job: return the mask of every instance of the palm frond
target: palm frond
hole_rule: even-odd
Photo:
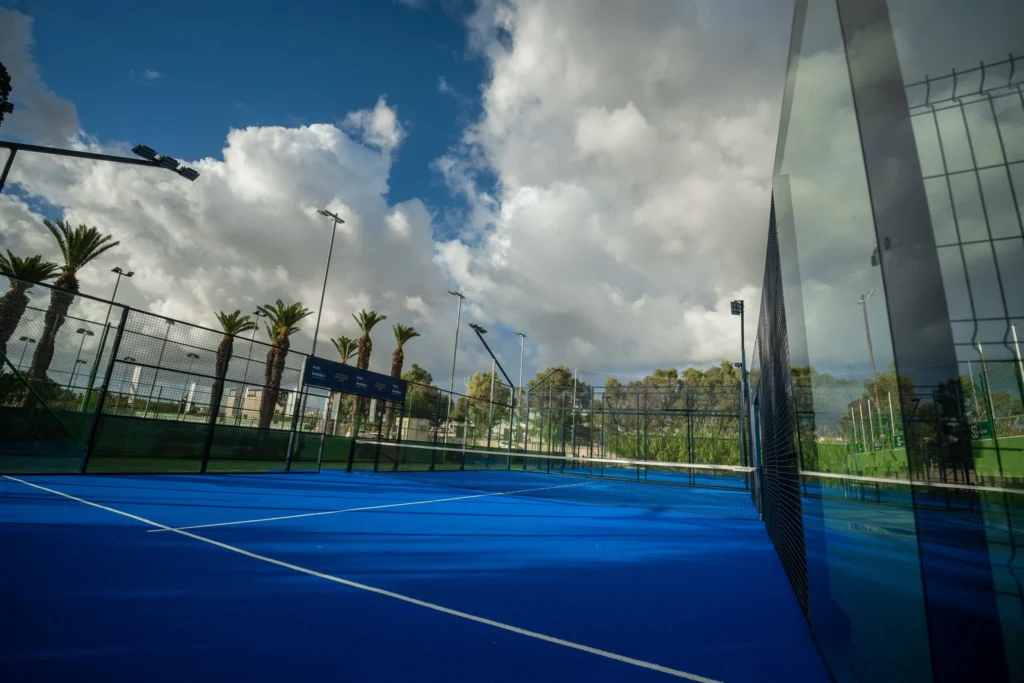
[[[413,327],[400,324],[393,325],[393,331],[398,347],[401,348],[407,342],[413,338],[421,336]]]
[[[73,274],[89,263],[97,258],[110,249],[119,245],[119,241],[112,241],[112,236],[101,233],[96,227],[92,227],[81,224],[76,228],[72,228],[70,223],[66,221],[57,221],[56,225],[44,219],[44,224],[54,237],[64,259],[63,269]]]
[[[289,336],[300,330],[295,324],[311,314],[311,311],[298,302],[287,306],[282,300],[278,299],[273,305],[259,305],[258,310],[266,315],[268,320],[268,328],[274,330],[270,335],[272,339],[277,335]]]
[[[216,316],[225,334],[231,336],[236,336],[242,333],[256,329],[256,325],[251,319],[249,315],[242,315],[240,310],[237,310],[232,313],[218,312]]]
[[[338,352],[343,364],[347,364],[356,353],[357,349],[357,341],[344,336],[336,338],[330,340]]]
[[[364,334],[368,334],[376,324],[385,320],[387,316],[379,314],[374,311],[366,311],[365,309],[360,311],[358,315],[353,314],[353,317],[360,329]]]
[[[6,255],[0,253],[0,275],[23,281],[29,286],[33,283],[43,282],[56,276],[60,269],[57,264],[43,261],[42,256],[37,255],[27,258],[22,258],[15,255],[8,249]]]

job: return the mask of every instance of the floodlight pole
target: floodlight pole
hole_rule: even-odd
[[[523,378],[522,380],[523,372],[523,364],[525,348],[525,341],[526,335],[521,332],[516,332],[515,334],[521,337],[521,354],[520,359],[519,382],[520,404],[520,411],[522,411],[522,396]],[[518,438],[517,443],[518,445]]]
[[[461,310],[463,301],[465,297],[461,292],[454,290],[449,290],[448,294],[458,297],[458,307],[455,337],[453,348],[453,360],[449,394],[448,421],[445,432],[445,443],[448,443],[448,435],[451,425],[451,416],[454,392],[454,380],[456,365],[458,339],[461,322]]]
[[[122,164],[162,168],[173,171],[192,182],[200,175],[190,167],[179,167],[177,160],[158,154],[150,148],[140,145],[135,148],[140,156],[147,155],[142,158],[125,157],[75,150],[20,143],[9,141],[0,141],[0,149],[9,149],[10,153],[2,171],[0,175],[0,194],[2,192],[17,152],[21,151],[84,159],[113,162]]]
[[[497,367],[502,373],[511,388],[512,399],[511,400],[512,404],[511,408],[514,410],[515,399],[514,396],[516,387],[511,381],[509,377],[489,346],[483,336],[487,331],[476,323],[469,323],[470,328],[475,332],[494,362]],[[511,443],[512,435],[510,430],[509,450],[511,450]]]
[[[343,224],[346,222],[336,214],[324,209],[318,209],[318,213],[323,216],[333,219],[333,225],[325,269],[320,304],[314,334],[311,356],[315,356],[321,319],[324,303],[330,265],[338,223]]]
[[[735,300],[731,302],[731,311],[732,315],[738,315],[741,319],[741,362],[740,366],[741,374],[740,421],[739,420],[741,444],[741,453],[745,454],[747,444],[746,431],[744,427],[746,423],[749,400],[749,391],[746,366],[745,341],[745,304],[744,300]],[[753,464],[748,461],[747,464]]]

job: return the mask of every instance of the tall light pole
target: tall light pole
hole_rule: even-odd
[[[315,356],[318,338],[318,333],[320,325],[326,290],[330,265],[338,223],[343,224],[346,222],[336,214],[325,209],[318,209],[317,211],[320,215],[333,219],[333,225],[326,263],[319,310],[315,327],[311,356]]]
[[[252,332],[250,343],[250,350],[247,356],[245,366],[243,373],[243,385],[241,391],[241,398],[237,401],[236,418],[236,427],[241,419],[241,414],[245,412],[246,408],[247,394],[247,375],[252,353],[254,349],[254,344],[255,336],[259,328],[259,318],[268,316],[268,314],[257,308],[253,313],[257,320]]]
[[[502,366],[485,340],[483,335],[487,334],[487,330],[475,323],[469,323],[469,327],[474,330],[481,342],[492,358],[493,362],[502,373],[505,379],[508,383],[510,387],[512,395],[512,407],[514,410],[514,396],[516,387],[513,384]],[[509,450],[511,450],[512,444],[512,434],[510,429],[509,442]]]
[[[134,275],[134,271],[125,272],[119,267],[113,267],[110,272],[116,273],[117,276],[111,297],[104,326],[108,324],[113,303],[115,302],[118,289],[121,277],[125,277],[130,278]]]
[[[72,388],[75,377],[77,374],[79,364],[80,365],[89,365],[86,361],[78,359],[80,360],[76,360],[75,365],[73,368],[71,378],[69,381],[68,389],[70,390]]]
[[[520,359],[519,382],[520,406],[520,411],[522,411],[523,399],[522,393],[523,391],[523,367],[525,347],[525,341],[526,335],[521,332],[515,332],[515,334],[521,338],[521,354]],[[517,420],[516,424],[517,426],[517,431],[522,420]]]
[[[167,328],[165,332],[165,336],[162,342],[154,373],[153,383],[150,394],[147,399],[147,403],[152,399],[153,391],[155,391],[159,373],[162,365],[162,361],[168,341],[171,326],[175,324],[175,321],[170,319],[164,319],[167,323]]]
[[[746,452],[747,440],[744,427],[746,423],[747,404],[749,400],[747,380],[745,345],[745,304],[744,300],[735,300],[730,302],[731,310],[731,314],[741,318],[741,361],[740,365],[741,379],[741,386],[740,409],[741,417],[739,421],[740,429],[741,449]]]
[[[459,330],[461,322],[461,313],[462,303],[465,297],[461,292],[454,290],[449,290],[448,294],[458,297],[458,307],[455,337],[453,348],[453,360],[451,377],[450,381],[449,402],[448,411],[449,423],[453,405],[454,385]],[[445,434],[445,443],[447,443],[447,438],[450,425]]]
[[[981,343],[977,341],[976,346],[979,353],[982,369],[982,375],[986,391],[985,398],[987,402],[987,413],[993,434],[993,438],[995,438],[995,421],[994,404],[992,398],[992,393],[987,370],[987,366],[983,352],[983,348]]]
[[[21,151],[69,157],[112,162],[124,164],[164,168],[175,172],[189,181],[194,181],[199,177],[199,173],[192,168],[180,166],[180,162],[173,158],[158,154],[155,150],[144,145],[136,145],[132,152],[142,158],[138,159],[97,153],[4,141],[0,141],[0,149],[5,148],[11,152],[0,174],[0,193],[2,191],[17,152]]]
[[[875,402],[876,406],[880,405],[878,384],[869,326],[866,304],[869,298],[875,294],[878,288],[871,288],[871,290],[859,298],[859,303],[862,307],[870,364],[872,373]]]
[[[23,361],[25,355],[29,344],[34,344],[38,341],[34,339],[27,336],[22,336],[18,339],[24,343],[22,353],[19,359],[18,368],[21,369]]]
[[[85,341],[87,337],[94,336],[94,332],[83,327],[76,330],[76,334],[82,335],[82,338],[79,349],[77,353],[75,363],[72,369],[72,379],[74,378]]]

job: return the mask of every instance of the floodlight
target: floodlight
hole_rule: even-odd
[[[151,161],[155,160],[157,156],[157,152],[153,149],[145,145],[139,144],[132,149],[132,152],[138,156]]]

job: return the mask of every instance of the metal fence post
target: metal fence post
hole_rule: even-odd
[[[361,411],[356,410],[356,420],[353,427],[352,437],[350,443],[348,463],[347,462],[346,472],[351,473],[353,468],[354,459],[361,420]],[[358,400],[358,397],[353,395],[353,400]],[[339,411],[341,403],[339,398]]]
[[[297,440],[297,431],[301,413],[304,403],[304,378],[308,357],[304,356],[297,384],[295,395],[295,407],[293,414],[286,455],[285,472],[290,472],[295,444]]]
[[[96,353],[96,358],[90,373],[87,386],[82,405],[82,414],[86,414],[93,389],[100,362],[102,359],[103,352],[110,328],[110,324],[105,324],[104,328]]]
[[[202,457],[200,473],[206,473],[210,457],[220,405],[223,398],[225,381],[232,356],[234,339],[228,348],[222,364],[215,368],[216,382],[220,379],[220,389],[218,397],[211,394],[209,406],[210,413],[207,424],[207,428],[202,449]],[[216,405],[213,404],[216,398]]]
[[[110,360],[105,372],[103,383],[100,389],[95,412],[91,423],[84,456],[80,468],[80,473],[85,473],[95,444],[95,440],[114,368],[126,325],[129,309],[123,307],[111,352]]]

